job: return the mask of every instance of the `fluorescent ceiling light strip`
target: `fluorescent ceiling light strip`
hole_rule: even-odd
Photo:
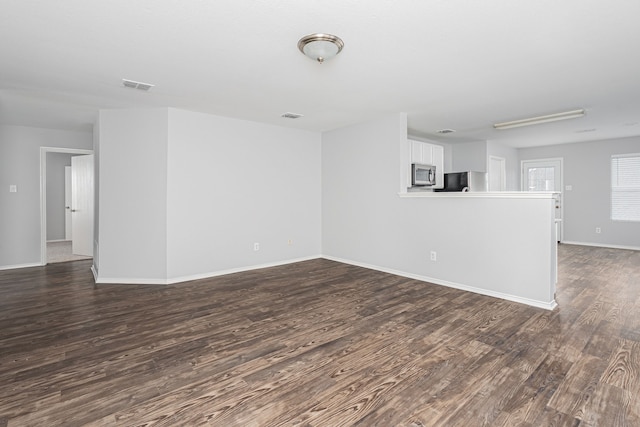
[[[493,125],[495,129],[508,129],[518,127],[538,124],[562,120],[581,117],[585,115],[585,109],[578,109],[580,110],[575,110],[564,112],[541,116],[523,119],[500,123],[497,123]]]

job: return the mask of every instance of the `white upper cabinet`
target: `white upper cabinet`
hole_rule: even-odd
[[[421,141],[411,140],[409,138],[410,159],[410,163],[416,163],[432,165],[436,166],[436,185],[431,188],[436,189],[443,188],[444,172],[444,147],[440,145],[432,144]],[[411,182],[409,178],[409,183]]]
[[[431,146],[432,158],[432,164],[436,166],[436,171],[441,171],[439,172],[443,173],[444,161],[444,147],[439,145],[433,145]]]
[[[410,140],[411,163],[431,164],[431,149],[427,146],[431,145],[420,141],[416,141]]]

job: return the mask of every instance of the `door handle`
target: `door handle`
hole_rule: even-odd
[[[72,209],[71,210],[72,213],[77,211],[78,210]]]

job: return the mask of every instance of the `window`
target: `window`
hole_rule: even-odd
[[[621,221],[640,221],[640,154],[627,154],[625,155],[613,155],[611,159],[611,219]]]
[[[528,191],[554,191],[555,185],[555,168],[552,166],[548,167],[537,167],[528,169]]]

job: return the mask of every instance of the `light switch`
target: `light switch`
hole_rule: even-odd
[[[565,188],[566,191],[571,191],[572,189],[572,185],[566,185]]]
[[[17,191],[17,185],[9,185],[9,192],[12,193],[16,193]]]

